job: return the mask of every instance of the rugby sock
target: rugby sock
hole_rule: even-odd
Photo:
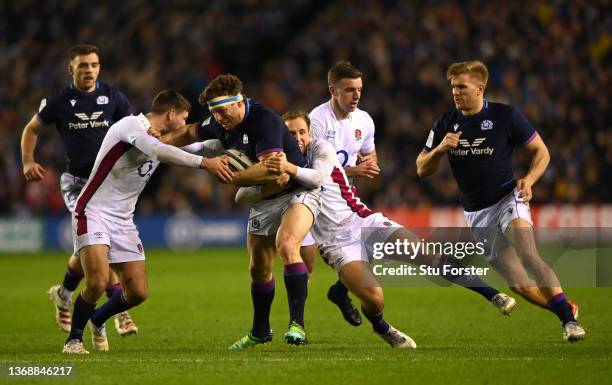
[[[271,307],[275,292],[275,282],[273,277],[268,283],[259,283],[251,282],[251,293],[254,311],[253,322],[251,333],[256,337],[261,338],[267,335],[270,331],[270,326],[269,319]]]
[[[302,262],[290,264],[284,266],[284,280],[287,292],[290,317],[290,322],[295,321],[303,327],[304,325],[304,309],[307,296],[308,272],[306,265]]]
[[[95,326],[100,327],[110,318],[114,315],[122,312],[128,310],[134,306],[128,303],[124,295],[123,296],[123,292],[120,288],[114,292],[108,301],[98,308],[95,311],[91,316],[91,321]]]
[[[62,298],[67,299],[71,297],[73,292],[78,286],[80,282],[83,279],[84,275],[74,271],[68,266],[60,289],[59,293]]]
[[[486,283],[477,275],[452,274],[452,269],[457,268],[460,270],[467,267],[452,257],[444,259],[438,266],[440,268],[441,276],[448,281],[457,285],[459,285],[475,292],[483,296],[489,301],[491,301],[493,297],[499,293],[499,291],[491,287]],[[443,265],[447,265],[451,267],[446,274],[444,274]]]
[[[574,322],[576,321],[572,313],[571,305],[567,301],[565,294],[562,292],[555,295],[548,300],[547,306],[549,310],[555,313],[564,326],[568,322],[572,321]]]
[[[116,292],[120,292],[121,294],[121,284],[117,282],[118,283],[110,284],[108,285],[105,290],[107,298],[111,299]]]
[[[348,295],[348,290],[344,284],[339,280],[337,280],[337,282],[331,286],[331,289],[337,297],[347,297]]]
[[[361,305],[362,312],[364,315],[371,323],[375,332],[382,335],[386,334],[389,330],[390,326],[384,319],[382,310],[380,313],[373,315],[368,314],[368,312]]]
[[[90,317],[93,313],[95,309],[95,304],[88,303],[83,299],[80,293],[75,300],[73,312],[72,317],[72,321],[70,333],[66,342],[73,339],[83,340],[83,332],[86,325]]]

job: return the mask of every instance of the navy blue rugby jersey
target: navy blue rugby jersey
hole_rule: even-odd
[[[226,130],[211,117],[199,123],[197,133],[200,140],[219,139],[224,149],[237,149],[247,154],[253,163],[257,163],[259,158],[267,153],[284,151],[288,161],[300,167],[306,167],[307,163],[300,150],[297,141],[292,137],[280,116],[265,106],[247,99],[245,116],[242,122],[231,131]]]
[[[515,188],[516,184],[512,169],[512,152],[515,147],[528,144],[536,137],[537,133],[525,116],[518,110],[511,106],[485,100],[483,108],[479,113],[471,116],[464,116],[459,110],[454,109],[442,114],[434,124],[423,150],[427,152],[439,145],[442,140],[448,132],[462,132],[458,147],[447,151],[452,171],[462,193],[461,203],[466,211],[476,211],[493,205]]]
[[[43,125],[55,125],[59,133],[65,148],[67,159],[67,171],[76,176],[88,178],[95,161],[97,153],[110,126],[122,118],[131,114],[128,100],[119,90],[107,84],[97,81],[95,90],[89,93],[80,91],[72,84],[68,87],[61,90],[54,96],[42,99],[37,116]]]

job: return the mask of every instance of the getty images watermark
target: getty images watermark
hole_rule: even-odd
[[[461,260],[467,257],[482,255],[486,252],[486,247],[487,240],[479,241],[454,242],[448,241],[428,241],[421,239],[417,241],[407,239],[396,238],[390,241],[380,241],[372,243],[372,260],[379,261],[385,259],[392,261],[409,261],[413,264],[402,263],[398,266],[386,266],[374,263],[372,268],[375,276],[460,276],[486,275],[490,268],[486,267],[466,266],[455,264],[443,263],[443,259],[449,257]]]
[[[504,232],[499,227],[487,228],[423,228],[379,227],[361,229],[361,260],[369,263],[378,286],[447,286],[458,283],[464,286],[481,286],[484,279],[488,284],[507,286],[511,281],[527,287],[535,285],[542,287],[557,286],[557,277],[565,287],[612,287],[612,228],[530,228],[513,229],[514,233]],[[508,277],[502,276],[494,268],[500,260],[509,271],[513,271],[511,264],[537,257],[549,265],[556,274],[540,278],[540,283],[525,275]],[[369,287],[371,280],[363,284]]]

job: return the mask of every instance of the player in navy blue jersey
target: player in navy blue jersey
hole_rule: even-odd
[[[295,179],[298,183],[288,185],[284,193],[253,205],[250,210],[247,243],[250,259],[249,270],[252,282],[251,291],[254,311],[252,329],[247,335],[229,347],[233,350],[242,349],[268,342],[272,339],[269,317],[275,289],[273,273],[274,261],[278,250],[284,265],[284,279],[289,301],[289,330],[284,335],[286,343],[298,345],[306,343],[306,335],[304,329],[304,310],[307,293],[307,269],[300,256],[300,244],[310,229],[319,209],[319,186],[302,181],[315,171],[308,168],[296,141],[290,134],[281,118],[270,109],[244,97],[242,83],[235,75],[223,74],[214,79],[200,95],[199,102],[208,106],[212,116],[202,122],[190,125],[162,137],[162,141],[182,147],[193,142],[214,139],[219,140],[225,149],[237,149],[247,154],[254,165],[243,171],[233,173],[232,183],[240,186],[257,185],[280,178],[259,161],[283,155],[300,169]]]
[[[21,143],[23,170],[26,181],[39,181],[45,177],[45,169],[34,159],[34,153],[40,132],[46,127],[54,125],[58,131],[66,152],[67,166],[60,179],[61,189],[65,204],[70,212],[74,211],[76,199],[87,181],[103,139],[112,124],[124,117],[130,115],[130,106],[126,97],[117,89],[109,85],[98,81],[100,70],[99,50],[96,46],[83,44],[71,48],[68,55],[68,70],[72,78],[72,83],[52,96],[43,99],[38,111],[24,128]],[[62,284],[52,286],[48,293],[54,305],[56,322],[62,330],[69,332],[71,325],[72,294],[83,277],[83,270],[79,259],[73,255],[69,258],[67,269]],[[127,335],[137,333],[138,329],[128,313],[124,312],[115,317],[115,327],[120,335]],[[106,292],[108,298],[121,289],[117,275],[112,272]]]
[[[453,64],[446,70],[456,108],[441,115],[433,126],[423,150],[417,158],[417,171],[421,178],[435,173],[443,156],[447,153],[451,168],[462,194],[462,203],[468,224],[477,240],[485,243],[485,257],[506,280],[511,289],[532,303],[552,311],[561,320],[564,339],[573,342],[584,338],[585,331],[575,318],[578,314],[578,306],[567,300],[555,273],[540,257],[536,247],[528,203],[532,197],[532,186],[543,175],[550,158],[547,148],[542,139],[524,115],[514,107],[484,99],[484,93],[488,78],[488,70],[482,62],[471,61]],[[516,181],[512,169],[512,153],[515,147],[524,147],[531,153],[531,164],[526,174]]]

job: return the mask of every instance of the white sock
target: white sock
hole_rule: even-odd
[[[71,299],[73,292],[68,290],[62,285],[59,289],[59,295],[62,299],[67,300]]]

